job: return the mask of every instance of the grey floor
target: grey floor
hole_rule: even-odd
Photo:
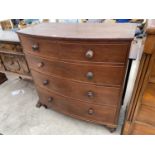
[[[96,135],[98,134],[103,135],[107,135],[111,134],[116,135],[120,134],[123,122],[126,106],[130,100],[131,95],[135,80],[141,54],[139,53],[137,60],[133,62],[131,72],[124,102],[124,104],[121,109],[118,128],[114,133],[111,133],[103,126],[78,120],[64,115],[42,107],[38,109],[35,106],[38,100],[38,96],[35,89],[33,82],[28,80],[20,80],[18,77],[8,73],[8,80],[0,86],[0,133],[7,135],[36,135],[40,134],[53,135],[57,134],[62,135],[76,134],[85,135]]]
[[[32,82],[28,80],[21,80],[16,76],[11,76],[13,75],[7,77],[10,79],[4,83],[0,86],[0,133],[2,133],[6,135],[19,134],[75,134],[111,134],[104,126],[98,125],[91,123],[89,123],[72,118],[69,117],[64,115],[42,107],[40,108],[36,108],[35,105],[36,104],[38,100],[38,96],[35,89],[33,82]],[[119,126],[116,132],[112,133],[115,134],[120,134],[122,119],[120,119]],[[119,118],[123,118],[123,108],[121,111],[121,117]]]

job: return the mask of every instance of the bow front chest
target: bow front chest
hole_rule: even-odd
[[[46,107],[76,118],[104,125],[110,128],[115,129],[117,125],[118,118],[121,105],[121,100],[127,67],[129,51],[134,35],[135,29],[135,25],[129,24],[74,24],[50,23],[44,23],[24,29],[18,32],[19,37],[31,71],[39,97],[38,106],[44,105]]]

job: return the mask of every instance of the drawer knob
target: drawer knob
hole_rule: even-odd
[[[38,68],[40,68],[44,66],[44,64],[45,63],[41,62],[37,64]]]
[[[48,102],[52,102],[53,101],[53,97],[49,97],[48,100]]]
[[[92,91],[88,91],[87,94],[88,97],[90,98],[94,97],[94,93]]]
[[[92,59],[94,54],[95,53],[91,50],[88,50],[85,55],[87,59]]]
[[[91,80],[93,77],[93,73],[92,72],[88,72],[87,75],[86,75],[88,80]]]
[[[89,109],[88,110],[88,114],[90,115],[94,114],[94,110],[91,108]]]
[[[32,45],[32,49],[33,51],[37,51],[39,49],[39,45],[36,43]]]
[[[44,80],[43,83],[43,85],[46,85],[50,82],[48,80]]]

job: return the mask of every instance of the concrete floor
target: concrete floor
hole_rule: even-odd
[[[44,107],[38,108],[35,107],[35,106],[38,100],[38,96],[34,86],[33,82],[32,82],[28,80],[21,80],[16,76],[10,75],[12,76],[8,76],[9,80],[4,83],[0,86],[0,133],[2,133],[6,135],[31,134],[35,135],[38,134],[88,134],[86,135],[95,134],[112,134],[103,126],[94,124],[72,118],[69,117],[51,110],[43,108]],[[116,132],[112,133],[113,134],[120,134],[123,118],[123,113],[124,111],[122,107],[120,120],[119,125]]]
[[[38,135],[42,134],[53,135],[57,134],[62,135],[76,134],[89,135],[95,135],[99,134],[103,135],[107,135],[111,134],[116,135],[120,134],[123,122],[125,109],[127,104],[129,103],[136,76],[137,70],[139,65],[139,61],[141,56],[141,52],[139,52],[137,60],[133,62],[131,70],[130,76],[126,93],[124,104],[121,109],[119,123],[117,130],[113,133],[110,133],[108,129],[103,126],[90,123],[72,118],[56,112],[42,107],[37,109],[35,106],[38,100],[38,96],[35,89],[33,82],[28,80],[20,80],[18,77],[8,73],[8,80],[0,86],[0,133],[7,135]]]

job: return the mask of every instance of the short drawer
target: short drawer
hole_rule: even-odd
[[[22,52],[22,48],[20,44],[18,43],[12,43],[0,42],[0,52]]]
[[[30,68],[31,68],[38,71],[43,73],[55,75],[59,77],[63,77],[69,79],[90,83],[94,83],[100,85],[109,85],[118,86],[122,85],[125,72],[125,68],[124,66],[104,65],[96,65],[89,63],[71,63],[60,61],[53,60],[49,61],[44,59],[38,58],[31,55],[26,55]]]
[[[5,68],[6,71],[10,71],[16,73],[22,74],[29,75],[30,73],[27,63],[24,56],[11,54],[0,54],[1,58],[3,62],[3,64]]]
[[[105,105],[117,107],[119,102],[120,96],[120,88],[110,87],[98,86],[90,84],[85,84],[78,82],[73,82],[73,81],[61,78],[59,78],[51,76],[44,75],[38,72],[30,70],[34,79],[36,85],[38,85],[43,88],[50,90],[48,91],[56,92],[64,96],[75,99],[83,101],[94,104]]]
[[[78,43],[73,41],[67,42],[63,41],[54,41],[46,39],[42,39],[33,37],[34,38],[30,37],[21,36],[21,41],[23,42],[23,46],[24,50],[26,53],[30,53],[34,55],[43,57],[48,58],[57,58],[62,60],[77,61],[82,61],[101,62],[107,62],[112,63],[110,62],[119,63],[125,63],[128,55],[129,47],[129,43],[123,42],[105,42],[99,43],[96,41],[90,43],[84,42],[78,42]]]
[[[101,106],[97,105],[89,104],[82,102],[66,98],[44,90],[41,88],[37,87],[40,101],[41,103],[46,105],[47,107],[57,111],[63,113],[67,115],[74,116],[72,117],[78,118],[83,120],[95,122],[101,124],[114,124],[115,120],[116,109],[106,106]]]
[[[1,58],[5,67],[5,68],[7,71],[16,72],[14,73],[20,72],[20,66],[18,62],[17,57],[15,55],[5,54],[0,54],[1,56]]]

